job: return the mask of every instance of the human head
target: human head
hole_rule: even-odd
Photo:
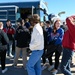
[[[64,25],[67,23],[63,22],[63,26]]]
[[[6,22],[6,24],[8,27],[11,26],[11,22],[9,18]]]
[[[50,21],[46,21],[47,28],[48,27],[50,27]]]
[[[53,28],[56,29],[56,30],[60,28],[61,21],[58,19],[55,21],[54,20],[54,24]]]
[[[26,25],[25,24],[25,20],[23,18],[22,20],[22,26]]]
[[[27,18],[26,17],[25,22],[29,22],[29,19]]]
[[[11,27],[11,22],[9,18],[6,22],[6,26],[9,27]]]
[[[3,29],[3,22],[0,22],[0,29]]]
[[[20,26],[22,25],[22,19],[20,17],[17,21],[17,25]]]
[[[34,14],[32,17],[32,21],[34,25],[40,22],[40,16],[38,14]]]
[[[40,24],[43,28],[44,25],[44,22],[40,22]]]

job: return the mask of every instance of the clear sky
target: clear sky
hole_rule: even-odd
[[[61,15],[61,19],[65,19],[67,17],[71,15],[75,15],[75,0],[44,0],[46,1],[48,5],[49,13],[52,13],[57,14],[62,11],[66,11],[64,12],[66,13]]]
[[[57,14],[62,11],[66,11],[64,12],[66,13],[61,15],[61,19],[65,19],[67,16],[74,15],[75,13],[75,0],[43,0],[47,2],[48,6],[49,13],[52,13]],[[12,2],[17,1],[15,2],[20,1],[39,1],[37,0],[12,0]],[[11,2],[11,0],[0,0],[0,4],[2,2]]]

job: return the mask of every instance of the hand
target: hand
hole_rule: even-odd
[[[75,24],[75,16],[71,16],[70,18],[69,16],[69,19],[74,26]]]

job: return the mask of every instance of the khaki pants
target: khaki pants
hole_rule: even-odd
[[[27,55],[26,48],[22,48],[16,47],[15,56],[14,61],[14,65],[18,66],[17,65],[18,59],[21,51],[22,49],[22,53],[23,63],[23,67],[25,68],[26,67],[27,59]]]

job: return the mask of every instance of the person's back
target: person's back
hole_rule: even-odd
[[[63,23],[60,27],[64,30],[65,33],[68,29],[67,26],[64,21]]]
[[[39,23],[40,19],[40,18],[38,14],[34,14],[32,17],[33,27],[34,25],[33,31],[31,37],[31,41],[29,45],[29,47],[32,52],[27,64],[27,69],[28,75],[41,75],[41,63],[40,60],[41,62],[41,57],[43,53],[44,45],[43,31],[42,27],[40,25],[40,21]]]
[[[0,22],[0,50],[1,62],[2,73],[5,73],[7,70],[7,68],[5,68],[5,63],[6,55],[7,45],[9,42],[9,40],[6,34],[2,29],[3,29],[3,24],[4,23]]]
[[[60,68],[62,73],[65,75],[72,75],[71,70],[69,69],[71,69],[70,65],[71,63],[71,59],[75,50],[75,32],[74,34],[75,30],[75,15],[71,16],[67,18],[66,17],[66,21],[68,29],[65,33],[63,39],[62,43],[63,49],[63,54]],[[66,56],[66,57],[65,58],[65,56]]]
[[[66,19],[68,29],[65,33],[62,44],[63,44],[63,47],[73,49],[71,50],[75,50],[75,32],[74,34],[75,30],[75,24],[72,23],[71,18],[75,19],[74,18],[75,16],[71,16],[71,17]]]

